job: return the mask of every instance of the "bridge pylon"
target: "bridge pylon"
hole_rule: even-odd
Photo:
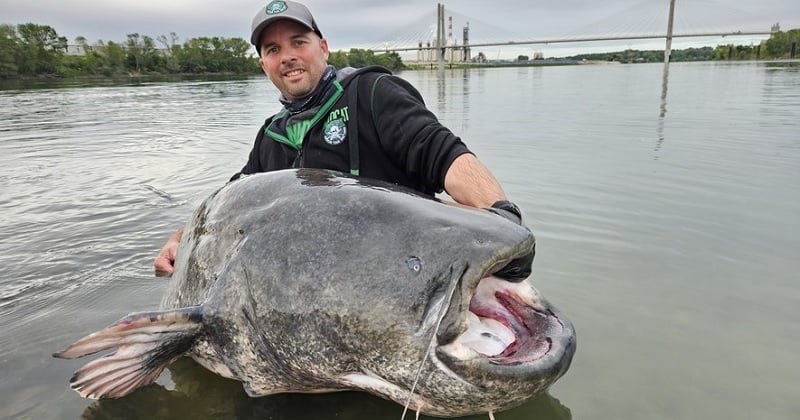
[[[463,43],[459,46],[457,41],[451,44],[450,42],[453,38],[452,23],[452,15],[448,19],[448,27],[445,26],[445,19],[446,11],[444,3],[437,3],[436,28],[436,32],[435,39],[429,40],[425,43],[421,40],[418,41],[418,46],[405,49],[406,50],[416,50],[417,62],[437,63],[440,70],[443,69],[446,62],[465,62],[470,60],[471,49],[469,43],[469,23],[467,22],[463,29]]]

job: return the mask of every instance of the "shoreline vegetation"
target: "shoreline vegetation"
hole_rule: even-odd
[[[82,79],[86,80],[184,77],[188,76],[225,77],[262,74],[251,44],[241,38],[206,37],[192,38],[180,44],[175,32],[154,38],[136,33],[128,34],[125,41],[120,43],[99,40],[92,45],[80,35],[72,45],[51,26],[30,23],[16,25],[0,24],[0,80],[14,81],[64,79]],[[671,62],[730,60],[763,60],[796,59],[800,29],[774,32],[769,38],[758,45],[720,45],[716,47],[689,48],[672,50]],[[592,63],[641,63],[664,62],[663,50],[629,50],[543,59],[520,55],[516,59],[454,63],[446,63],[448,68],[515,66],[550,66]],[[335,67],[380,65],[392,70],[437,68],[435,63],[404,63],[397,52],[376,54],[373,50],[352,49],[348,51],[331,51],[329,62]]]

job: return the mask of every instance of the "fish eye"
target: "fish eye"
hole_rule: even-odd
[[[415,273],[419,273],[421,271],[422,267],[422,262],[419,258],[415,256],[412,256],[407,259],[407,263],[408,267],[411,271]]]

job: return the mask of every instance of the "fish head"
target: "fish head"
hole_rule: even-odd
[[[429,414],[448,416],[504,410],[515,406],[544,391],[568,370],[576,348],[576,335],[572,323],[542,296],[529,279],[513,282],[493,275],[507,264],[530,250],[535,240],[530,230],[485,211],[463,208],[463,217],[454,211],[449,212],[449,220],[466,232],[458,232],[449,242],[454,246],[448,251],[439,250],[439,257],[448,257],[450,262],[439,267],[441,273],[430,278],[440,292],[438,297],[430,300],[422,322],[426,334],[417,336],[434,337],[425,351],[426,359],[412,385],[414,395],[407,400]]]
[[[361,239],[348,244],[350,251],[357,249],[364,238],[370,238],[368,246],[352,253],[355,264],[373,272],[367,285],[361,284],[351,299],[361,303],[349,309],[372,326],[360,338],[370,346],[366,353],[375,356],[362,358],[362,375],[350,376],[355,387],[386,397],[428,414],[446,416],[465,415],[511,408],[544,391],[568,370],[576,347],[576,335],[572,324],[533,287],[531,280],[509,281],[493,275],[512,261],[529,252],[535,246],[535,238],[529,229],[488,211],[400,193],[393,187],[390,194],[368,181],[360,180],[347,186],[362,189],[376,189],[375,194],[357,206],[366,220],[361,228]],[[347,279],[341,278],[336,283],[346,288]],[[339,234],[340,239],[358,235]]]

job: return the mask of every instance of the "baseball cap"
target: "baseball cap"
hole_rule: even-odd
[[[261,34],[269,25],[280,19],[288,19],[293,20],[305,26],[316,33],[321,39],[322,35],[311,13],[305,5],[293,1],[283,0],[272,0],[257,13],[252,22],[251,43],[258,48]]]

